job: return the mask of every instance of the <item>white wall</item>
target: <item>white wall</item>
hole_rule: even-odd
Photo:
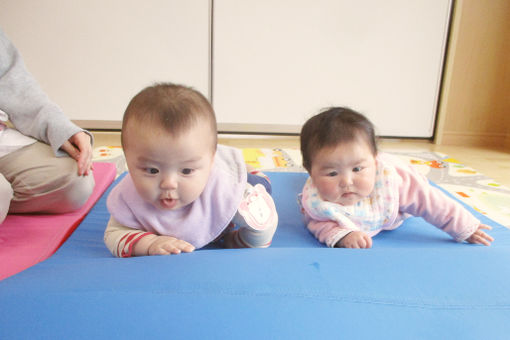
[[[372,119],[381,134],[388,136],[431,137],[433,132],[450,5],[448,0],[360,0],[356,1],[322,0],[259,0],[255,1],[217,0],[214,6],[214,56],[213,99],[219,121],[227,123],[262,124],[275,124],[283,126],[289,131],[298,131],[307,118],[327,106],[349,106],[366,114]]]
[[[392,136],[431,137],[433,132],[450,6],[450,0],[358,0],[259,0],[255,1],[225,0],[0,0],[0,25],[21,51],[28,66],[53,100],[59,104],[71,118],[97,128],[107,121],[120,122],[124,110],[131,97],[142,88],[156,81],[170,81],[192,85],[211,99],[216,110],[220,129],[227,130],[265,132],[298,132],[302,123],[310,116],[326,106],[346,105],[365,113],[373,120],[381,135]],[[211,62],[211,28],[213,33]]]
[[[158,81],[171,81],[192,85],[207,96],[209,92],[210,44],[210,5],[208,0],[40,0],[0,0],[0,25],[21,52],[28,67],[52,99],[57,102],[73,120],[120,120],[130,99],[144,87]]]

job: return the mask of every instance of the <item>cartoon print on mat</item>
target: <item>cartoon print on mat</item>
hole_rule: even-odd
[[[117,170],[117,176],[126,171],[127,171],[127,167],[123,151],[120,146],[100,146],[93,149],[93,162],[106,162],[115,163]]]
[[[398,156],[416,168],[430,180],[438,185],[474,209],[506,227],[510,228],[510,189],[496,182],[473,169],[462,164],[457,160],[441,153],[424,151],[422,152],[410,152],[392,151],[391,153]]]
[[[296,150],[275,148],[274,149],[264,148],[246,148],[242,150],[246,163],[257,169],[262,169],[270,171],[280,171],[303,172],[304,170],[301,166],[301,162],[296,162],[296,156],[298,155],[293,151],[300,151]]]

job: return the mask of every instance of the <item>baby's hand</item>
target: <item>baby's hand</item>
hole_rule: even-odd
[[[466,239],[467,242],[475,244],[482,244],[488,246],[492,245],[489,243],[494,241],[494,238],[489,235],[482,230],[481,229],[491,230],[493,228],[489,226],[484,224],[480,224],[478,228],[471,236]]]
[[[348,234],[339,241],[337,242],[336,247],[349,248],[371,248],[372,244],[372,238],[367,234],[361,231],[353,231]]]
[[[173,237],[167,236],[156,236],[152,242],[149,246],[147,253],[147,255],[160,255],[179,254],[182,252],[192,252],[195,248],[191,244],[187,242]]]

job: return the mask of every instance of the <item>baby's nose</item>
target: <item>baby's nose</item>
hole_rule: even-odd
[[[164,177],[160,184],[160,187],[163,189],[173,189],[177,188],[178,185],[177,176],[172,175],[168,175]]]
[[[341,175],[339,181],[339,186],[343,188],[350,186],[352,183],[352,179],[350,175]]]

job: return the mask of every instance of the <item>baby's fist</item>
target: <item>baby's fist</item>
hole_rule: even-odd
[[[353,231],[348,234],[338,241],[335,247],[348,248],[371,248],[372,244],[372,238],[367,234],[361,231]]]

